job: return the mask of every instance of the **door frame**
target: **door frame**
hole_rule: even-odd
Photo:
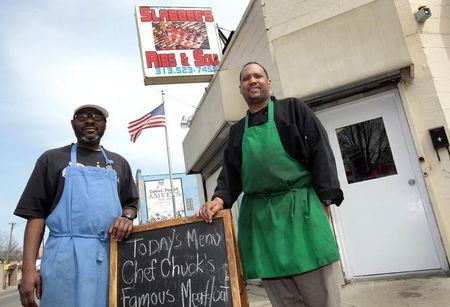
[[[417,153],[407,119],[398,88],[391,88],[375,92],[371,92],[361,95],[356,95],[352,98],[345,99],[343,103],[331,102],[328,107],[321,108],[317,110],[316,114],[324,113],[333,109],[338,109],[342,106],[347,106],[353,104],[357,104],[372,99],[383,97],[393,96],[393,105],[396,112],[396,116],[399,120],[401,132],[407,149],[408,158],[417,182],[418,191],[423,203],[424,210],[433,242],[433,245],[440,262],[441,270],[414,271],[361,276],[355,277],[349,261],[347,248],[343,242],[346,242],[343,230],[338,221],[341,221],[339,210],[334,206],[331,208],[332,216],[336,217],[332,222],[339,248],[344,257],[341,258],[342,264],[342,268],[344,275],[344,279],[349,280],[366,279],[381,278],[389,276],[396,276],[413,275],[434,272],[449,271],[449,266],[439,230],[423,176],[418,159]],[[340,155],[340,153],[334,153],[335,156]]]
[[[401,97],[398,89],[397,89],[391,91],[394,95],[394,106],[397,112],[398,117],[399,117],[403,135],[407,146],[409,157],[415,176],[417,179],[417,185],[422,199],[424,203],[424,208],[431,233],[433,237],[433,242],[443,271],[449,271],[449,266],[436,219],[431,201],[428,192],[427,187],[422,170],[421,169],[419,161],[419,156],[417,152],[408,121]]]

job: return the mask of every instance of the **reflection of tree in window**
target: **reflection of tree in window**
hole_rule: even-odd
[[[397,174],[397,173],[385,127],[381,117],[336,129],[340,150],[342,155],[348,183],[353,183],[382,177]]]

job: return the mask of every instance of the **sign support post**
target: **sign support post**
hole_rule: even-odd
[[[167,116],[166,114],[166,118],[165,133],[166,142],[167,154],[168,165],[169,171],[170,184],[171,190],[171,195],[173,210],[173,218],[176,218],[176,206],[174,193],[173,186],[172,170],[171,165],[170,151],[168,137],[168,132],[167,127],[168,125]],[[165,94],[163,90],[161,90],[163,106],[165,104],[165,100],[164,96]]]

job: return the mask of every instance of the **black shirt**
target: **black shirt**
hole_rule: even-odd
[[[49,150],[42,154],[37,161],[34,169],[16,208],[14,214],[24,218],[35,217],[40,217],[47,218],[49,214],[53,211],[58,203],[64,189],[65,169],[69,165],[70,161],[71,144],[60,148]],[[107,157],[114,161],[113,168],[116,172],[118,177],[118,195],[123,208],[130,208],[136,211],[138,204],[138,193],[132,176],[131,169],[127,161],[121,156],[115,153],[105,150]],[[81,147],[77,147],[77,164],[88,166],[106,167],[104,157],[101,151],[97,151],[86,149]]]
[[[314,188],[320,200],[329,200],[336,205],[340,205],[343,199],[343,194],[339,184],[334,157],[329,142],[327,133],[317,117],[309,107],[298,99],[294,98],[288,98],[279,100],[272,96],[274,104],[274,119],[283,147],[288,154],[310,170]],[[225,208],[230,208],[242,191],[240,172],[242,163],[242,140],[244,131],[245,117],[231,127],[227,147],[224,152],[224,158],[222,168],[213,197],[219,197],[225,201]],[[249,114],[249,127],[265,123],[268,119],[267,108],[253,114]]]

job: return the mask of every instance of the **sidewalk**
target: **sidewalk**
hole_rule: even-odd
[[[18,289],[17,285],[13,285],[15,286],[8,286],[6,289],[0,288],[0,297],[3,296],[13,293],[18,291]]]
[[[343,307],[446,307],[450,306],[450,277],[434,276],[434,277],[391,280],[381,280],[350,283],[344,286],[342,291]],[[261,285],[260,281],[249,281],[247,287],[247,292],[249,299],[250,307],[272,307],[265,291]],[[0,297],[17,291],[17,286],[11,286],[6,289],[0,289]]]
[[[446,307],[450,306],[450,277],[434,276],[435,277],[388,280],[365,281],[351,283],[344,286],[342,292],[343,307],[436,307]],[[249,299],[250,307],[268,307],[272,306],[260,282],[256,281],[250,281],[247,286],[247,292]]]
[[[256,280],[252,280],[247,282],[247,293],[250,307],[261,307],[272,306],[263,287],[261,282]]]

